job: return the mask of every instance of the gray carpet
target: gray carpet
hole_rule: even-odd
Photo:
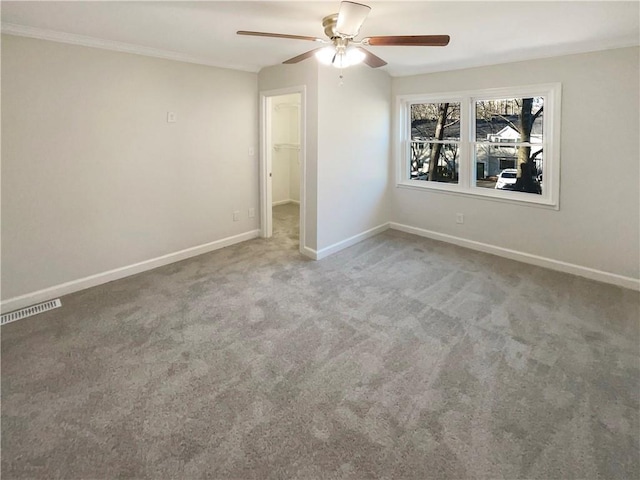
[[[2,327],[2,478],[299,479],[447,479],[497,478],[584,479],[634,479],[639,477],[639,297],[638,293],[389,230],[317,263],[298,254],[295,207],[287,205],[276,208],[274,238],[254,240],[65,297],[62,308]]]

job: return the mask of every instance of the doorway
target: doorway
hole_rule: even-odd
[[[260,167],[261,187],[261,236],[265,238],[275,237],[285,245],[294,246],[303,253],[304,239],[304,210],[305,206],[304,195],[305,162],[304,135],[304,86],[261,93],[261,163]]]

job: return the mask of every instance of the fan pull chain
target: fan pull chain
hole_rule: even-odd
[[[340,82],[340,86],[343,86],[344,85],[343,78],[344,78],[343,75],[343,70],[344,69],[340,68],[340,76],[339,74]]]

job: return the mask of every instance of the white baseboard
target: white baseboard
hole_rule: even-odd
[[[82,290],[126,277],[172,263],[209,252],[238,243],[259,237],[260,230],[255,230],[226,238],[151,259],[68,282],[41,290],[5,300],[0,303],[0,313],[5,313]]]
[[[318,252],[315,250],[305,246],[300,247],[300,253],[305,256],[313,260],[318,260]]]
[[[301,248],[301,254],[315,260],[319,260],[385,231],[389,228],[495,255],[529,264],[579,276],[630,289],[640,291],[640,280],[531,254],[415,227],[392,222],[381,225],[324,248],[318,251],[305,246]],[[5,300],[0,303],[0,312],[5,313],[129,276],[245,241],[259,237],[260,231],[254,230],[248,232],[169,254],[159,257],[65,283],[27,294]]]
[[[492,245],[463,238],[419,228],[391,222],[388,226],[393,229],[444,242],[518,261],[529,264],[579,276],[593,280],[615,285],[634,290],[640,291],[640,280],[591,268],[565,262]]]
[[[289,199],[285,199],[287,200],[282,200],[274,202],[272,204],[273,207],[277,206],[291,203],[300,205],[298,204],[301,203],[297,200]]]
[[[381,233],[389,228],[389,223],[383,224],[346,239],[314,252],[316,256],[316,260],[319,260],[358,243],[366,239]]]

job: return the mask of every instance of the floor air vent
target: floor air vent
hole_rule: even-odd
[[[19,310],[5,314],[1,315],[1,320],[0,325],[4,325],[11,322],[15,321],[56,308],[61,307],[61,302],[58,298],[54,300],[48,301]]]

